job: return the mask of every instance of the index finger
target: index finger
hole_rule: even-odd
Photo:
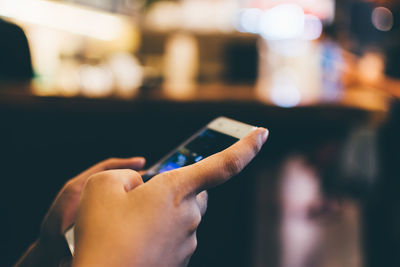
[[[237,174],[256,156],[267,139],[269,133],[267,129],[263,128],[257,128],[245,137],[226,149],[209,157],[208,157],[197,163],[173,171],[173,178],[180,191],[187,195],[196,194],[225,182]]]

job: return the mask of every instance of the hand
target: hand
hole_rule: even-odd
[[[198,194],[209,188],[225,182],[238,173],[254,158],[266,141],[268,133],[265,129],[259,128],[227,149],[192,165],[157,175],[148,182],[144,184],[138,172],[128,170],[106,171],[92,176],[83,191],[75,226],[75,255],[73,266],[133,266],[137,267],[162,266],[186,266],[197,246],[196,230],[205,211],[206,201],[204,193]]]
[[[40,261],[36,265],[43,266],[58,265],[60,258],[67,256],[68,251],[65,243],[63,234],[68,227],[73,224],[78,206],[82,190],[90,176],[101,171],[116,169],[132,169],[139,170],[143,168],[145,164],[145,159],[140,157],[135,157],[126,159],[112,158],[101,162],[88,169],[67,182],[60,191],[56,197],[44,219],[42,225],[39,240],[35,242],[17,264],[17,266],[36,266],[32,262]],[[47,264],[42,264],[45,259]],[[40,256],[36,254],[45,254]]]
[[[56,237],[62,237],[66,229],[73,224],[78,206],[82,190],[90,176],[99,172],[116,169],[126,169],[141,170],[145,164],[145,159],[140,157],[127,158],[129,159],[111,158],[103,161],[93,166],[67,182],[60,191],[56,197],[44,219],[41,229],[41,238],[47,241],[55,238]]]

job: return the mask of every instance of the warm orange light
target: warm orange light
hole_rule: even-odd
[[[102,40],[113,40],[122,34],[128,23],[124,17],[82,7],[77,5],[52,2],[40,0],[0,0],[0,16],[6,17],[20,21],[35,24],[82,35]]]

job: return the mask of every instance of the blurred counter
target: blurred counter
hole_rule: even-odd
[[[122,99],[118,97],[96,98],[76,97],[40,96],[36,96],[31,93],[32,87],[28,85],[12,85],[2,86],[0,90],[0,107],[11,106],[23,108],[32,107],[51,106],[55,103],[67,106],[79,107],[80,102],[85,106],[90,105],[101,109],[107,107],[114,107],[118,109],[125,107],[127,108],[145,103],[158,103],[163,102],[187,104],[196,103],[228,103],[256,105],[261,108],[281,110],[289,113],[293,110],[312,108],[313,109],[339,109],[344,108],[375,112],[383,114],[388,109],[391,99],[386,92],[380,92],[376,89],[370,89],[363,87],[354,87],[346,89],[340,100],[333,102],[319,102],[292,108],[283,108],[275,106],[273,103],[266,102],[260,99],[252,85],[238,85],[216,84],[198,85],[192,93],[181,98],[172,97],[166,91],[159,88],[141,88],[140,93],[131,98],[126,99]]]

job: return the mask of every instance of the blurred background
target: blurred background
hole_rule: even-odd
[[[222,115],[271,129],[270,139],[262,152],[239,177],[222,186],[210,191],[209,209],[198,231],[199,246],[189,266],[256,266],[313,267],[400,266],[400,184],[398,167],[400,143],[400,1],[394,0],[158,0],[0,0],[0,87],[1,237],[1,266],[10,266],[38,235],[41,221],[53,198],[66,181],[93,164],[109,157],[146,156],[149,166],[215,117]]]

